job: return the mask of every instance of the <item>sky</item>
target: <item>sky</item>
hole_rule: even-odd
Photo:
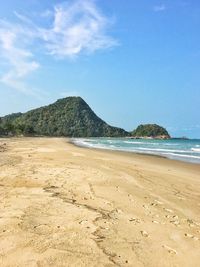
[[[22,112],[55,102],[57,99],[69,96],[80,96],[87,102],[97,115],[110,124],[128,130],[132,130],[140,124],[155,123],[165,126],[172,136],[187,136],[193,138],[200,138],[200,6],[199,0],[84,0],[68,0],[64,1],[54,0],[7,0],[1,3],[0,16],[0,116],[16,112]]]

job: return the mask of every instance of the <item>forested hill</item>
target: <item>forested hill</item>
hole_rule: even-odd
[[[138,138],[145,137],[160,138],[167,139],[171,137],[165,128],[160,126],[156,124],[142,124],[140,125],[130,134],[134,137],[140,137]]]
[[[123,137],[130,134],[124,130],[120,128],[110,126],[96,115],[85,101],[80,97],[66,97],[68,98],[59,99],[53,104],[29,111],[25,113],[19,113],[13,114],[0,118],[0,135],[14,135],[18,134],[31,135],[58,136],[81,137]]]

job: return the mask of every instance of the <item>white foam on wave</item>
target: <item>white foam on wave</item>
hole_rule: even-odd
[[[151,142],[136,141],[135,141],[123,141],[123,143],[132,144],[138,144],[151,145],[161,145],[159,143]]]
[[[199,159],[200,161],[200,156],[189,155],[181,154],[178,155],[174,153],[164,153],[162,154],[176,156],[177,158],[182,157],[186,158],[190,158],[193,159],[191,158],[195,159]]]
[[[200,155],[198,155],[200,152],[200,148],[197,148],[198,145],[196,145],[192,148],[188,148],[188,150],[182,150],[174,149],[166,148],[168,149],[163,148],[159,148],[143,147],[142,148],[141,145],[146,144],[151,145],[151,143],[145,142],[136,141],[112,140],[111,139],[107,140],[105,139],[102,143],[102,139],[97,139],[75,138],[71,140],[75,144],[79,146],[91,148],[105,149],[107,150],[124,151],[137,153],[144,154],[142,153],[153,155],[158,155],[166,157],[173,159],[183,160],[198,163],[200,163]],[[130,144],[130,146],[128,147],[122,146],[124,142],[128,144]],[[131,143],[132,144],[139,144],[140,146],[131,146]],[[160,145],[160,143],[157,144]]]
[[[178,150],[168,149],[154,148],[145,148],[139,147],[136,149],[140,150],[151,151],[166,152],[182,153],[193,153],[192,151],[184,150]]]
[[[189,155],[183,154],[179,154],[167,152],[163,152],[157,153],[149,150],[145,152],[146,154],[155,155],[164,156],[170,158],[179,159],[181,158],[194,159],[198,160],[199,163],[200,159],[200,156]],[[141,153],[142,155],[142,152],[137,150],[132,150],[132,152]],[[170,157],[171,156],[173,157]]]
[[[75,145],[89,148],[94,148],[105,149],[109,149],[107,150],[114,148],[116,147],[113,145],[108,145],[97,143],[93,144],[95,143],[92,143],[90,142],[94,140],[82,139],[72,139],[72,141]]]
[[[200,148],[191,148],[192,151],[200,153]]]
[[[142,144],[144,142],[134,141],[123,141],[124,143],[131,144]]]
[[[88,141],[90,140],[84,139],[72,139],[72,143],[73,143],[79,146],[89,147],[93,147],[93,145]]]

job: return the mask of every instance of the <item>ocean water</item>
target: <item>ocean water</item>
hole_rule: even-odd
[[[92,148],[97,148],[113,150],[133,152],[147,154],[158,155],[173,159],[196,163],[200,164],[200,139],[183,140],[177,139],[164,140],[144,139],[117,138],[76,138],[71,141],[77,145]]]

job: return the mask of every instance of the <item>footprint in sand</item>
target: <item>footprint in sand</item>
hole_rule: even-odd
[[[170,254],[177,254],[177,251],[174,249],[173,249],[170,247],[166,245],[161,246],[166,249]]]
[[[160,224],[158,221],[154,220],[153,219],[152,223],[159,224]]]
[[[162,202],[158,200],[154,200],[155,203],[159,205],[163,205],[163,202]]]
[[[141,235],[144,237],[148,237],[150,235],[145,231],[141,231]]]
[[[188,219],[186,220],[189,225],[189,227],[193,227],[198,226],[196,227],[200,226],[200,223],[194,221],[190,219]]]
[[[83,220],[78,223],[82,225],[88,223],[88,220]]]
[[[138,224],[142,222],[140,219],[136,218],[130,218],[129,221],[131,222],[135,222],[133,223]]]
[[[170,213],[174,213],[174,211],[170,209],[164,208],[163,208],[166,212]]]
[[[196,241],[200,240],[199,239],[199,238],[191,234],[185,233],[185,237],[191,238]]]
[[[120,209],[116,209],[115,212],[121,214],[124,212]]]
[[[149,210],[149,206],[145,204],[143,204],[143,208],[147,210]]]
[[[170,223],[175,224],[173,225],[179,226],[180,222],[175,220],[171,220]]]

